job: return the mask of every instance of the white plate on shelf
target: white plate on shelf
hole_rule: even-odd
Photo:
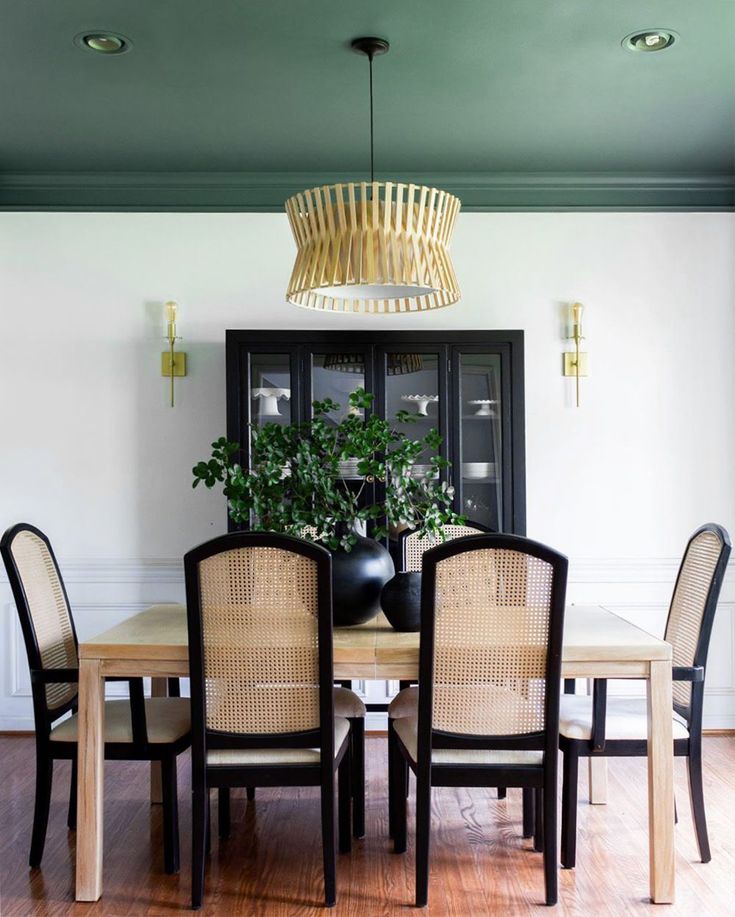
[[[496,471],[496,463],[484,462],[464,462],[462,465],[462,475],[465,480],[486,480],[495,477]]]

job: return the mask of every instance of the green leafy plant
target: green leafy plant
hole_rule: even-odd
[[[212,457],[193,466],[193,488],[202,482],[208,489],[222,483],[231,519],[255,529],[282,532],[319,542],[333,550],[340,548],[349,551],[356,542],[355,524],[372,520],[376,539],[385,536],[391,528],[409,527],[442,540],[441,525],[464,521],[451,510],[454,489],[440,479],[442,470],[450,464],[437,453],[443,439],[435,428],[421,438],[411,439],[394,425],[415,422],[416,415],[400,410],[392,424],[371,412],[366,418],[359,412],[370,409],[374,396],[359,388],[349,395],[349,413],[336,424],[327,416],[341,407],[330,399],[313,402],[313,419],[287,426],[271,423],[251,427],[251,470],[245,470],[236,460],[241,446],[222,437],[212,444]],[[375,481],[384,483],[385,496],[379,504],[364,501],[366,485]],[[343,463],[350,461],[357,466],[357,481],[345,479]],[[427,472],[421,476],[414,473],[413,465],[429,452]]]

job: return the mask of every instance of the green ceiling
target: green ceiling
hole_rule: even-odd
[[[0,0],[0,206],[7,208],[158,209],[280,209],[287,193],[340,176],[362,177],[368,162],[367,63],[348,51],[351,37],[372,33],[390,39],[391,53],[375,61],[377,172],[440,184],[458,193],[470,209],[659,208],[732,208],[735,204],[735,0],[303,0],[221,0],[208,4],[195,0]],[[655,54],[631,53],[620,46],[626,33],[652,27],[674,29],[681,37],[671,50]],[[77,33],[95,30],[117,31],[133,41],[130,53],[109,57],[83,51],[72,42]]]

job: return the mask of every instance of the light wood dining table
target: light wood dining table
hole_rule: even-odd
[[[76,900],[97,901],[103,893],[103,790],[104,680],[106,676],[151,676],[153,694],[165,694],[167,677],[188,676],[188,650],[185,608],[179,604],[155,605],[94,638],[80,644],[78,807],[76,850]],[[675,879],[672,708],[672,646],[599,606],[570,606],[566,611],[562,672],[566,678],[633,678],[646,680],[648,717],[649,895],[654,903],[674,903]],[[382,615],[359,627],[334,629],[334,675],[336,679],[418,679],[419,634],[397,633]]]

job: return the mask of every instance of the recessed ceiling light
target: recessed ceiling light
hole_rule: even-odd
[[[622,45],[629,50],[640,51],[646,53],[665,50],[671,47],[678,38],[678,34],[670,30],[660,29],[652,29],[634,32],[623,39]]]
[[[109,32],[99,31],[93,32],[85,32],[81,33],[75,37],[74,41],[76,45],[86,50],[103,55],[115,55],[124,53],[130,49],[131,43],[128,39],[121,35]]]

